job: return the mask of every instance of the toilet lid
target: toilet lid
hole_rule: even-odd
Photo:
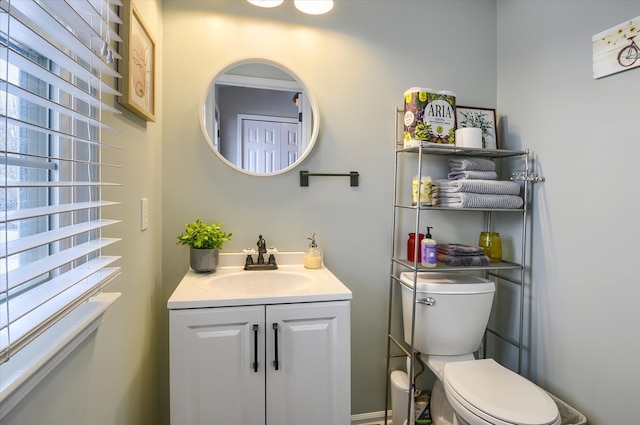
[[[417,293],[444,294],[476,294],[491,293],[495,292],[495,282],[473,275],[455,272],[427,272],[417,273],[414,277],[414,272],[402,272],[400,276],[401,281],[409,288],[414,289],[414,279],[417,284]]]
[[[463,406],[475,414],[492,423],[500,423],[524,425],[549,425],[558,423],[559,414],[557,406],[551,397],[543,390],[530,381],[500,365],[492,359],[477,360],[447,363],[444,368],[443,381],[447,394],[453,397]]]

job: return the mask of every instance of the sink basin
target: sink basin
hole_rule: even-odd
[[[277,270],[270,270],[268,271],[244,271],[236,273],[215,276],[206,281],[199,281],[197,285],[213,291],[219,294],[232,295],[240,295],[265,296],[289,293],[300,293],[308,291],[313,283],[313,279],[309,276],[302,273],[294,273]]]
[[[195,273],[192,269],[185,275],[169,299],[167,304],[169,309],[183,309],[216,307],[327,301],[352,299],[352,292],[334,275],[325,267],[318,269],[305,269],[302,263],[304,253],[278,253],[278,270],[243,270],[245,256],[232,254],[221,254],[220,265],[214,274]]]

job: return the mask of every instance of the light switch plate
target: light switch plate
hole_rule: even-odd
[[[148,201],[148,198],[141,198],[140,210],[141,212],[141,231],[147,230],[149,222]]]

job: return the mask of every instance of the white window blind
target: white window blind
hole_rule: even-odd
[[[0,197],[0,363],[2,363],[97,292],[121,273],[114,263],[119,257],[102,255],[102,249],[118,240],[103,236],[103,228],[117,222],[103,217],[103,210],[116,203],[102,198],[103,188],[111,183],[102,181],[103,168],[116,166],[102,162],[102,150],[117,148],[103,143],[103,130],[114,130],[102,121],[106,113],[119,113],[112,105],[118,76],[114,63],[119,57],[113,47],[120,39],[115,29],[120,22],[116,12],[121,0],[0,0],[0,178],[2,185]]]

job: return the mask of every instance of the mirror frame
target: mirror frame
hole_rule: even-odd
[[[235,60],[229,63],[213,76],[200,102],[199,114],[201,129],[204,136],[210,148],[225,164],[234,169],[248,175],[269,177],[282,174],[292,170],[299,165],[310,153],[313,149],[317,140],[319,131],[320,121],[318,106],[315,98],[304,82],[294,71],[282,64],[271,59],[255,57],[241,59]],[[205,118],[205,109],[208,97],[211,90],[215,90],[216,83],[226,72],[235,67],[252,63],[259,63],[265,65],[270,65],[280,70],[289,74],[299,85],[308,100],[313,118],[313,122],[310,137],[305,150],[293,164],[274,172],[268,173],[258,173],[246,170],[233,163],[223,156],[215,147],[215,145],[207,129]],[[214,102],[217,107],[217,102],[214,95]]]

